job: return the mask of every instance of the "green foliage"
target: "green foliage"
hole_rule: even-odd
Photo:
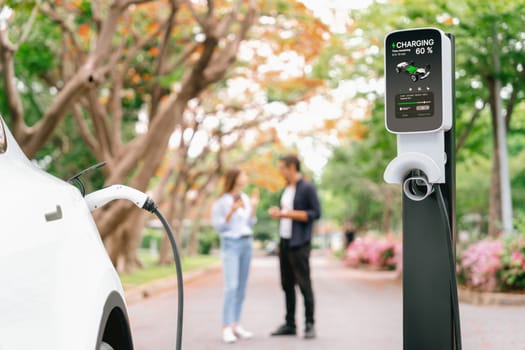
[[[326,203],[328,216],[340,222],[349,217],[360,227],[375,228],[382,228],[385,210],[387,205],[395,213],[399,214],[399,198],[394,198],[392,203],[385,202],[385,191],[392,191],[392,187],[385,184],[382,176],[384,170],[390,159],[395,156],[395,138],[384,131],[382,114],[379,107],[366,124],[369,130],[368,135],[364,140],[352,142],[335,150],[325,169],[322,180],[322,190],[323,203]],[[397,226],[395,221],[392,226]]]
[[[509,103],[515,103],[509,130],[508,144],[514,208],[515,213],[522,213],[525,209],[521,202],[525,192],[524,172],[519,164],[523,164],[525,140],[522,136],[525,123],[524,102],[525,98],[524,59],[525,35],[523,30],[525,1],[492,1],[466,0],[462,1],[442,0],[431,2],[422,2],[418,0],[406,0],[399,2],[377,2],[360,11],[352,11],[351,16],[355,23],[356,30],[348,35],[347,41],[354,60],[353,78],[379,78],[383,76],[383,55],[376,54],[383,51],[384,36],[390,31],[408,28],[437,27],[455,36],[456,58],[456,135],[458,140],[466,131],[468,136],[457,155],[457,207],[459,215],[476,214],[486,220],[488,213],[488,200],[493,148],[493,131],[489,99],[489,82],[496,76],[501,79],[503,89],[502,96],[504,108],[508,108]],[[493,36],[495,28],[498,34],[502,72],[497,75],[494,68],[493,49]],[[377,148],[369,150],[368,154],[372,155],[379,150],[395,150],[394,143],[377,143]],[[383,109],[383,95],[375,92],[375,103],[374,114]],[[387,163],[371,163],[377,165],[377,171],[383,171]],[[484,106],[483,110],[476,119],[472,119],[477,109]],[[366,170],[362,173],[363,179],[367,179]],[[359,186],[356,178],[353,186]],[[376,131],[386,133],[384,129]],[[367,174],[372,177],[377,174]]]
[[[351,58],[351,51],[344,46],[344,35],[338,34],[334,34],[328,46],[322,50],[312,66],[310,77],[317,79],[321,79],[328,82],[328,85],[332,88],[336,88],[339,82],[351,78],[353,73]]]
[[[37,122],[43,115],[45,108],[54,98],[45,80],[58,66],[59,55],[56,49],[60,38],[60,31],[44,16],[38,14],[31,31],[27,38],[19,47],[14,56],[15,68],[15,73],[19,82],[19,86],[24,86],[20,90],[22,97],[22,103],[28,124],[31,125]],[[29,18],[33,5],[25,3],[13,3],[13,8],[17,12],[11,25],[14,29],[9,31],[11,41],[18,42],[22,34],[22,29]],[[0,111],[10,125],[10,117],[3,82],[0,86]]]
[[[274,238],[272,234],[268,232],[264,232],[258,231],[259,232],[254,232],[253,236],[254,240],[265,242],[272,240]]]
[[[91,21],[91,20],[93,16],[92,10],[91,1],[86,0],[82,0],[79,5],[79,10],[80,14],[76,16],[75,17],[75,21],[78,25],[79,24],[85,23]]]
[[[216,232],[215,232],[211,226],[202,227],[198,237],[198,254],[203,255],[209,255],[213,247],[218,247],[220,243],[220,239]]]
[[[162,240],[164,236],[164,232],[160,230],[149,228],[145,228],[144,230],[143,237],[141,243],[141,248],[144,249],[148,249],[153,246],[159,248],[161,244]]]
[[[304,95],[308,90],[308,88],[303,86],[298,85],[294,87],[285,87],[278,85],[272,85],[267,88],[266,92],[267,94],[268,102],[282,102],[291,104],[301,100]]]
[[[19,74],[26,75],[30,74],[38,76],[47,72],[55,68],[55,60],[54,55],[55,55],[45,43],[41,41],[37,41],[33,42],[24,42],[19,48],[16,53],[15,59],[17,64],[15,69]]]
[[[59,126],[49,142],[38,152],[35,158],[45,170],[60,178],[66,180],[82,170],[98,163],[96,158],[84,144],[75,122],[70,115],[64,119],[63,123]],[[88,193],[94,190],[102,188],[104,183],[104,168],[85,175],[80,179],[82,179]]]
[[[456,174],[456,190],[457,194],[456,198],[456,202],[457,217],[462,218],[462,217],[479,216],[484,222],[488,214],[489,203],[487,194],[489,193],[490,181],[490,176],[486,176],[490,173],[492,164],[490,160],[480,155],[472,154],[469,158],[457,163]],[[485,229],[486,225],[479,227],[479,222],[460,220],[458,224],[459,229],[465,229],[469,230],[476,229]]]
[[[260,200],[259,204],[257,208],[257,222],[254,228],[254,238],[264,240],[273,240],[277,239],[278,235],[278,227],[279,223],[278,220],[273,219],[269,216],[268,211],[270,207],[275,206],[279,206],[280,195],[280,191],[272,192],[264,188],[260,190]]]
[[[166,75],[163,76],[159,78],[159,82],[164,88],[168,88],[175,82],[177,82],[181,80],[185,72],[183,68],[179,66],[179,68],[174,70]]]

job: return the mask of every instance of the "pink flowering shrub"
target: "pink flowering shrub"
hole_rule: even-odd
[[[501,260],[501,268],[497,275],[500,282],[502,290],[525,290],[525,235],[520,236],[511,236],[505,239],[505,244],[503,254]]]
[[[490,240],[486,239],[471,245],[462,252],[457,266],[458,278],[461,283],[469,287],[483,291],[492,291],[496,289],[498,283],[496,274],[501,268],[501,258],[503,251],[503,245],[501,241],[497,240]]]
[[[513,291],[525,289],[525,236],[522,235],[518,236],[513,235],[506,237],[501,237],[497,239],[485,239],[470,245],[459,255],[457,269],[459,282],[468,287],[482,291]]]
[[[395,270],[401,268],[401,254],[402,256],[401,242],[392,235],[380,237],[369,235],[367,236],[359,237],[349,245],[345,254],[344,262],[346,266],[353,267],[364,267],[376,270]]]

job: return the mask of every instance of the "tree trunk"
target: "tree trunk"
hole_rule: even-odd
[[[142,268],[143,264],[138,255],[138,249],[140,248],[142,241],[144,228],[149,217],[150,217],[148,213],[144,211],[134,210],[126,230],[125,231],[125,242],[120,247],[120,255],[123,266],[121,267],[126,271],[132,271],[138,268]]]
[[[124,227],[122,226],[116,228],[114,233],[106,239],[104,241],[105,246],[113,266],[118,267],[119,263],[119,254],[120,246],[122,239]]]
[[[196,205],[199,205],[197,212],[193,220],[191,228],[188,247],[187,251],[187,255],[191,256],[195,256],[198,252],[199,242],[199,235],[201,227],[202,227],[203,219],[210,201],[208,196],[210,195],[209,191],[205,191],[205,197]]]
[[[488,232],[489,236],[494,237],[500,232],[502,219],[501,204],[501,193],[500,174],[499,169],[500,165],[499,156],[499,149],[498,128],[496,106],[496,94],[500,92],[495,90],[496,87],[494,77],[488,77],[487,81],[490,93],[489,97],[492,125],[493,147],[493,152],[492,156],[493,158],[491,176],[491,184],[489,198],[489,213]]]
[[[126,216],[126,218],[117,228],[115,234],[108,236],[105,243],[112,262],[119,272],[129,273],[138,268],[142,268],[143,264],[140,260],[137,253],[141,243],[143,229],[149,216],[147,212],[138,209],[130,210],[130,215]]]
[[[168,147],[169,139],[177,124],[185,108],[187,101],[179,101],[169,113],[167,111],[157,118],[151,127],[147,137],[157,141],[152,145],[148,146],[148,157],[145,158],[136,174],[130,182],[130,186],[142,191],[146,190],[150,180],[161,163],[163,157]],[[99,230],[103,238],[105,238],[113,233],[120,224],[130,215],[130,211],[133,210],[134,205],[126,201],[119,201],[106,209],[95,213],[95,218]],[[123,169],[111,173],[107,181],[107,184],[123,183],[127,174]],[[132,154],[141,152],[142,143],[136,143],[134,148],[128,149],[127,152]],[[147,142],[148,145],[154,142]]]
[[[201,225],[201,224],[200,220],[196,219],[194,219],[192,223],[189,239],[187,250],[187,256],[194,256],[198,254],[199,240],[199,236]]]
[[[501,207],[501,200],[499,163],[499,159],[498,152],[495,145],[492,164],[491,175],[491,182],[489,202],[489,213],[488,232],[489,236],[494,237],[500,233],[501,229],[501,222],[502,218]]]

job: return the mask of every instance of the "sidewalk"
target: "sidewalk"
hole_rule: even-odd
[[[139,286],[130,287],[124,289],[126,302],[129,305],[142,301],[147,298],[154,297],[165,292],[171,291],[177,287],[177,276],[172,276],[156,280],[155,280]],[[183,273],[183,282],[184,286],[188,286],[191,283],[212,273],[217,273],[221,271],[221,262],[219,261],[207,267]]]
[[[258,257],[253,260],[249,285],[243,316],[243,323],[246,328],[255,332],[256,338],[228,345],[221,342],[222,276],[219,269],[212,270],[185,286],[185,300],[183,346],[185,350],[227,349],[286,350],[332,349],[337,350],[358,349],[369,350],[402,349],[402,295],[400,282],[387,278],[364,278],[354,271],[344,268],[336,261],[319,257],[312,257],[312,270],[316,300],[316,323],[318,339],[306,341],[302,339],[303,310],[302,297],[298,297],[298,313],[299,337],[272,338],[268,334],[283,321],[284,307],[284,298],[279,285],[278,263],[276,257]],[[462,304],[460,308],[463,336],[463,350],[525,350],[525,334],[522,330],[525,319],[525,307],[472,306]],[[131,303],[129,312],[136,350],[174,350],[176,310],[176,289],[139,302]]]

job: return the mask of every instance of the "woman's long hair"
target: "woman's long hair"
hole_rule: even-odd
[[[237,168],[234,168],[227,170],[224,176],[224,181],[222,194],[229,193],[234,189],[236,183],[238,178],[242,171],[241,169]]]

